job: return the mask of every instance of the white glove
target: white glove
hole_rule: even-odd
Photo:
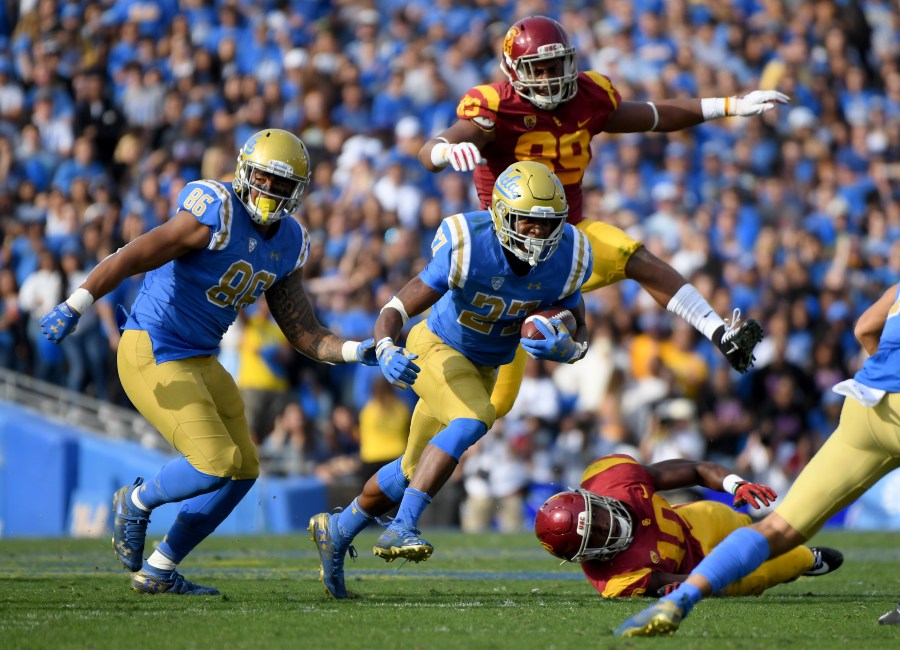
[[[728,116],[750,116],[759,115],[775,107],[776,104],[786,104],[790,103],[790,98],[781,92],[769,90],[755,90],[742,97],[732,98],[734,101],[734,108],[728,112]]]
[[[743,117],[759,115],[775,107],[776,104],[786,104],[790,102],[790,98],[781,92],[769,90],[755,90],[741,97],[713,98],[702,98],[700,102],[704,120],[716,119],[724,117],[739,116]]]
[[[482,157],[479,150],[473,143],[467,142],[452,144],[441,142],[433,147],[431,151],[431,159],[433,164],[438,167],[444,167],[450,164],[455,171],[470,171],[474,170],[476,166],[482,162]]]

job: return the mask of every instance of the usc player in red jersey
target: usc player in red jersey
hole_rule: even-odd
[[[720,348],[733,368],[744,373],[753,361],[752,350],[762,337],[762,329],[756,321],[726,323],[684,277],[618,228],[596,221],[584,221],[582,210],[582,177],[591,157],[590,139],[599,132],[619,133],[680,130],[719,117],[758,115],[790,100],[778,91],[759,90],[742,97],[664,100],[653,102],[624,101],[613,81],[596,71],[578,72],[576,53],[563,26],[545,16],[529,16],[511,25],[504,39],[500,64],[509,81],[476,86],[464,95],[457,108],[458,120],[440,135],[424,143],[418,158],[425,168],[436,173],[449,165],[456,171],[473,171],[476,188],[483,208],[487,209],[496,177],[516,160],[541,161],[552,169],[564,185],[570,209],[568,221],[587,234],[595,259],[594,273],[582,289],[588,291],[629,278],[637,281],[660,305],[681,316]],[[499,418],[512,408],[524,370],[525,356],[520,349],[515,361],[501,370],[492,398]]]
[[[629,456],[619,453],[597,459],[585,470],[579,490],[562,492],[550,497],[536,514],[535,534],[549,553],[568,561],[580,563],[588,580],[603,597],[657,596],[686,579],[691,570],[732,531],[751,523],[750,517],[716,501],[704,501],[672,506],[658,491],[699,485],[731,493],[737,508],[747,502],[756,509],[775,500],[776,494],[767,486],[745,481],[718,464],[677,459],[644,466]],[[842,553],[832,548],[798,546],[788,553],[765,563],[749,575],[725,589],[721,595],[757,595],[771,587],[800,577],[824,575],[838,568],[843,560]]]

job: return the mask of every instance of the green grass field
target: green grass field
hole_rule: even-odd
[[[540,649],[665,647],[686,648],[862,648],[900,648],[900,626],[878,626],[875,620],[900,600],[900,534],[829,532],[820,534],[813,542],[843,549],[847,561],[838,572],[819,578],[806,578],[772,589],[760,598],[712,599],[701,604],[673,638],[625,640],[612,637],[612,632],[624,618],[644,607],[650,600],[601,601],[574,565],[559,566],[529,535],[471,535],[427,532],[437,552],[423,564],[387,564],[371,555],[372,529],[360,536],[360,558],[348,564],[348,588],[355,597],[339,602],[327,599],[318,577],[318,557],[308,537],[210,537],[181,567],[188,579],[218,587],[226,595],[219,597],[148,596],[130,592],[127,573],[118,567],[107,540],[0,540],[0,646],[5,650],[24,648],[303,648]]]

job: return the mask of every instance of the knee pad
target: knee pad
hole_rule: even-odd
[[[402,467],[402,455],[401,457],[385,465],[377,471],[377,478],[379,487],[383,493],[395,503],[401,503],[405,490],[409,484],[409,479],[403,474]]]
[[[487,431],[487,425],[481,421],[467,418],[459,418],[451,421],[447,427],[440,432],[431,440],[431,444],[450,455],[458,462],[462,454],[472,445],[484,436]]]

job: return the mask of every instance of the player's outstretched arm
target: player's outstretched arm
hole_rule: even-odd
[[[155,269],[191,251],[201,249],[208,245],[210,236],[209,228],[201,223],[190,213],[181,210],[165,223],[149,231],[107,257],[94,267],[80,287],[62,303],[58,305],[41,319],[41,327],[45,337],[54,342],[59,342],[76,329],[79,318],[93,305],[94,301],[110,292],[126,278]]]
[[[644,246],[633,253],[626,264],[625,277],[636,280],[654,299],[657,303],[684,319],[716,345],[733,369],[743,374],[751,367],[755,359],[752,351],[763,337],[762,326],[752,318],[740,323],[740,312],[736,309],[730,324],[717,314],[705,298],[679,273],[667,263],[651,253]]]
[[[292,346],[307,357],[329,364],[361,362],[365,365],[376,365],[372,339],[361,342],[343,339],[320,324],[316,317],[311,303],[302,284],[302,274],[299,270],[290,274],[266,291],[266,298],[273,317]]]
[[[442,133],[426,142],[420,150],[418,156],[419,162],[429,171],[437,173],[449,165],[456,171],[473,171],[482,160],[481,150],[493,140],[494,134],[493,130],[484,130],[469,120],[458,120]]]
[[[758,509],[764,505],[768,506],[777,498],[777,494],[768,486],[747,481],[723,466],[709,461],[697,461],[682,459],[672,459],[645,466],[646,471],[652,476],[654,488],[661,491],[687,487],[700,486],[731,494],[734,498],[733,507],[738,508],[749,503],[753,508]]]
[[[771,90],[756,90],[739,97],[676,99],[671,99],[648,102],[623,101],[618,108],[610,117],[605,127],[606,131],[612,133],[643,132],[670,132],[688,128],[709,120],[727,117],[746,117],[759,115],[780,105],[789,104],[791,99],[782,93]]]

